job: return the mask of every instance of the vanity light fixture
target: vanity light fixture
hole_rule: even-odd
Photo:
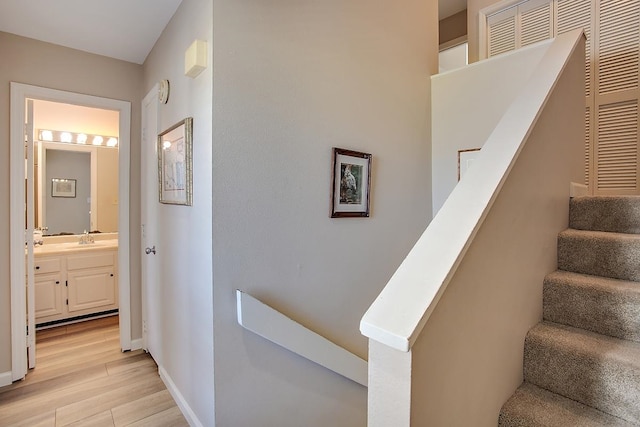
[[[84,133],[80,133],[64,131],[59,131],[43,129],[39,129],[37,134],[38,134],[38,141],[63,143],[84,145],[91,141],[92,145],[99,146],[103,146],[104,142],[107,141],[106,146],[112,148],[116,148],[119,142],[117,137],[101,135],[89,135]]]
[[[71,133],[69,132],[61,132],[60,137],[60,141],[63,142],[68,143],[72,142],[72,140],[73,138]]]
[[[41,130],[40,133],[40,137],[39,139],[43,141],[53,141],[53,132],[49,130]]]
[[[171,141],[165,140],[164,139],[162,147],[163,147],[164,151],[165,150],[171,147]]]

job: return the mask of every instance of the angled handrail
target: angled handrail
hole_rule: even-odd
[[[237,315],[238,323],[246,329],[299,355],[366,387],[367,383],[367,362],[359,357],[300,324],[248,294],[237,289]]]

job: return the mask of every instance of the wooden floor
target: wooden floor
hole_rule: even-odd
[[[119,349],[118,317],[116,316],[37,332],[36,368],[30,371],[25,380],[0,389],[0,426],[50,427],[55,426],[154,426],[189,426],[158,375],[157,368],[152,358],[141,350],[123,353]]]

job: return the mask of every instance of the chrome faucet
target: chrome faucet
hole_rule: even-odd
[[[95,243],[94,238],[94,237],[89,234],[85,229],[84,231],[80,238],[79,243],[79,244],[83,245],[84,244],[91,244]]]

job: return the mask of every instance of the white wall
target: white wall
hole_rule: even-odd
[[[212,44],[212,0],[184,0],[163,32],[144,64],[144,88],[146,94],[161,78],[170,80],[171,93],[168,104],[159,106],[159,129],[163,130],[187,117],[193,117],[193,207],[158,204],[158,241],[156,245],[161,270],[157,276],[162,305],[159,311],[162,319],[161,330],[161,367],[184,400],[182,402],[195,418],[194,425],[214,426],[212,280],[212,122],[212,67],[210,66],[194,79],[184,76],[184,53],[195,39],[207,40],[210,51]]]
[[[216,421],[218,426],[362,426],[366,424],[367,389],[299,357],[241,328],[235,320],[235,289],[241,289],[365,359],[368,342],[358,332],[359,320],[431,218],[429,76],[437,71],[437,1],[408,0],[407,2],[352,0],[280,0],[265,2],[246,0],[217,0],[214,4],[214,135],[213,158],[214,308]],[[335,146],[373,154],[371,218],[330,219],[331,148]]]
[[[458,181],[458,150],[481,148],[502,116],[507,107],[512,103],[548,48],[548,44],[523,49],[482,62],[473,64],[463,69],[432,76],[432,150],[433,216],[438,212]]]

